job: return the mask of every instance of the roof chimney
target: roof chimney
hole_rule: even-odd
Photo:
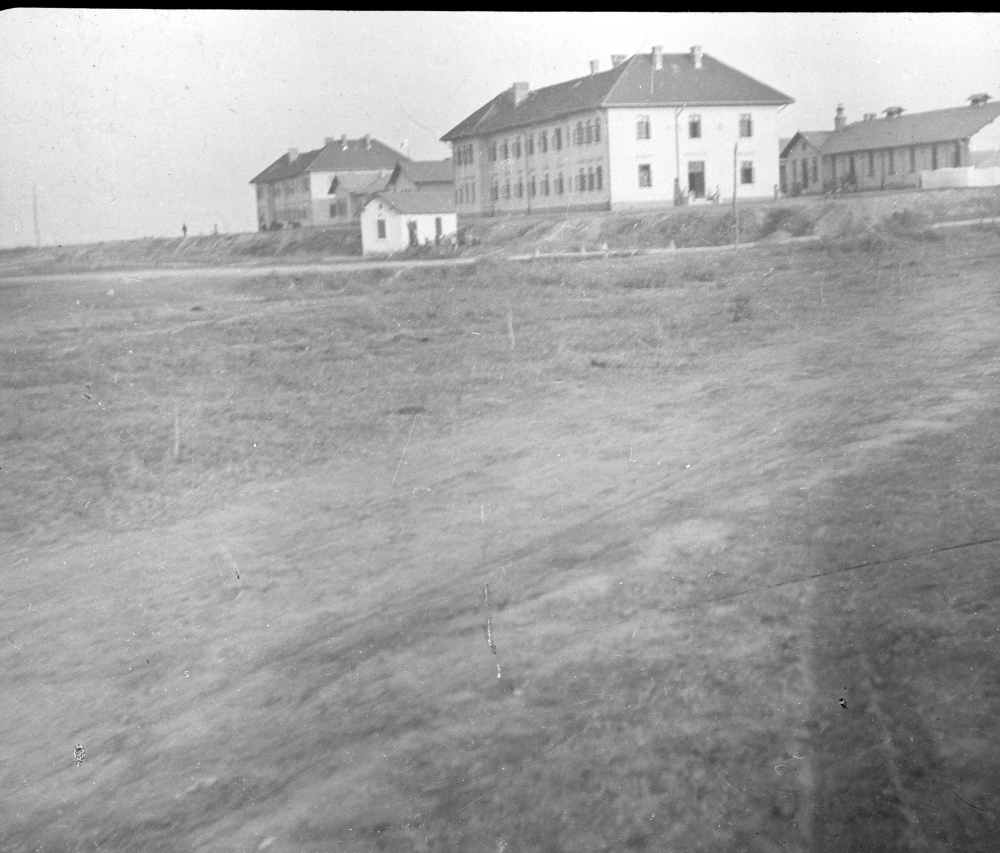
[[[968,98],[971,107],[977,107],[984,106],[989,101],[991,96],[986,93],[979,93],[973,95]]]
[[[836,114],[834,122],[834,126],[835,130],[839,130],[845,127],[847,123],[847,121],[843,104],[838,104],[836,111]]]
[[[340,144],[342,150],[346,151],[348,147],[347,136],[346,134],[343,134],[340,139]]]
[[[325,146],[329,146],[335,142],[335,139],[332,137],[325,137],[325,138],[324,142]]]
[[[599,69],[599,60],[590,60],[590,74],[593,75],[598,73]]]
[[[369,150],[371,146],[370,136],[366,133],[362,138],[363,146],[365,150]]]
[[[628,56],[620,54],[616,54],[611,56],[611,63],[613,68],[623,64],[626,60]]]
[[[652,61],[655,70],[662,70],[662,46],[654,46],[652,49]]]
[[[512,102],[515,107],[519,105],[528,97],[529,91],[529,82],[515,82],[510,90],[510,94]]]
[[[298,157],[298,149],[294,148],[290,148],[288,152],[288,162],[293,163]]]
[[[702,56],[703,54],[701,45],[696,45],[691,47],[690,55],[695,69],[702,69]]]
[[[898,118],[904,110],[904,108],[900,106],[893,106],[883,111],[886,113],[887,118],[891,119]]]

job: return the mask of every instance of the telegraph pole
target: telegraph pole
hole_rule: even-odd
[[[734,146],[733,173],[733,204],[734,226],[734,251],[738,251],[739,241],[739,230],[737,204],[738,171],[738,141]]]
[[[37,185],[33,185],[33,213],[34,227],[36,242],[36,248],[40,248],[40,234],[38,216]]]

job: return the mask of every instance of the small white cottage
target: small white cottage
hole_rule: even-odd
[[[379,192],[369,197],[361,211],[362,246],[364,255],[389,254],[402,251],[411,246],[438,245],[453,239],[457,231],[457,217],[452,191],[424,190],[416,192]]]

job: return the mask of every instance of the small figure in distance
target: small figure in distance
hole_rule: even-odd
[[[182,237],[186,239],[187,232],[187,228],[186,223],[182,223]]]

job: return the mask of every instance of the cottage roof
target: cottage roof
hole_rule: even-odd
[[[926,144],[956,140],[967,139],[1000,116],[1000,103],[949,108],[894,117],[855,122],[830,134],[822,145],[821,153],[825,155]]]
[[[465,119],[442,137],[442,142],[502,131],[553,120],[575,113],[599,108],[627,107],[737,105],[779,105],[792,103],[794,99],[703,53],[698,68],[689,54],[663,54],[660,70],[655,68],[652,54],[636,54],[612,69],[532,91],[519,103],[515,103],[510,91],[503,92]]]
[[[402,214],[431,214],[454,213],[455,209],[454,193],[450,190],[433,190],[429,189],[417,192],[392,192],[386,191],[374,193],[365,203],[366,206],[375,200],[380,200]]]
[[[414,184],[452,184],[454,179],[454,163],[449,159],[439,161],[417,161],[401,162],[396,165],[389,183],[391,184],[397,181],[400,174],[405,174]]]
[[[342,189],[352,194],[359,195],[366,195],[386,189],[389,179],[386,175],[373,177],[365,173],[358,174],[349,172],[345,172],[337,175],[331,182],[331,189]]]
[[[266,183],[291,178],[305,173],[318,171],[339,172],[390,170],[399,162],[409,162],[409,158],[376,139],[331,139],[322,148],[299,154],[291,163],[287,152],[250,181],[251,184]]]
[[[798,131],[792,138],[785,140],[785,144],[781,147],[779,156],[783,158],[787,157],[789,150],[800,140],[804,140],[819,152],[827,138],[831,135],[832,131]]]

